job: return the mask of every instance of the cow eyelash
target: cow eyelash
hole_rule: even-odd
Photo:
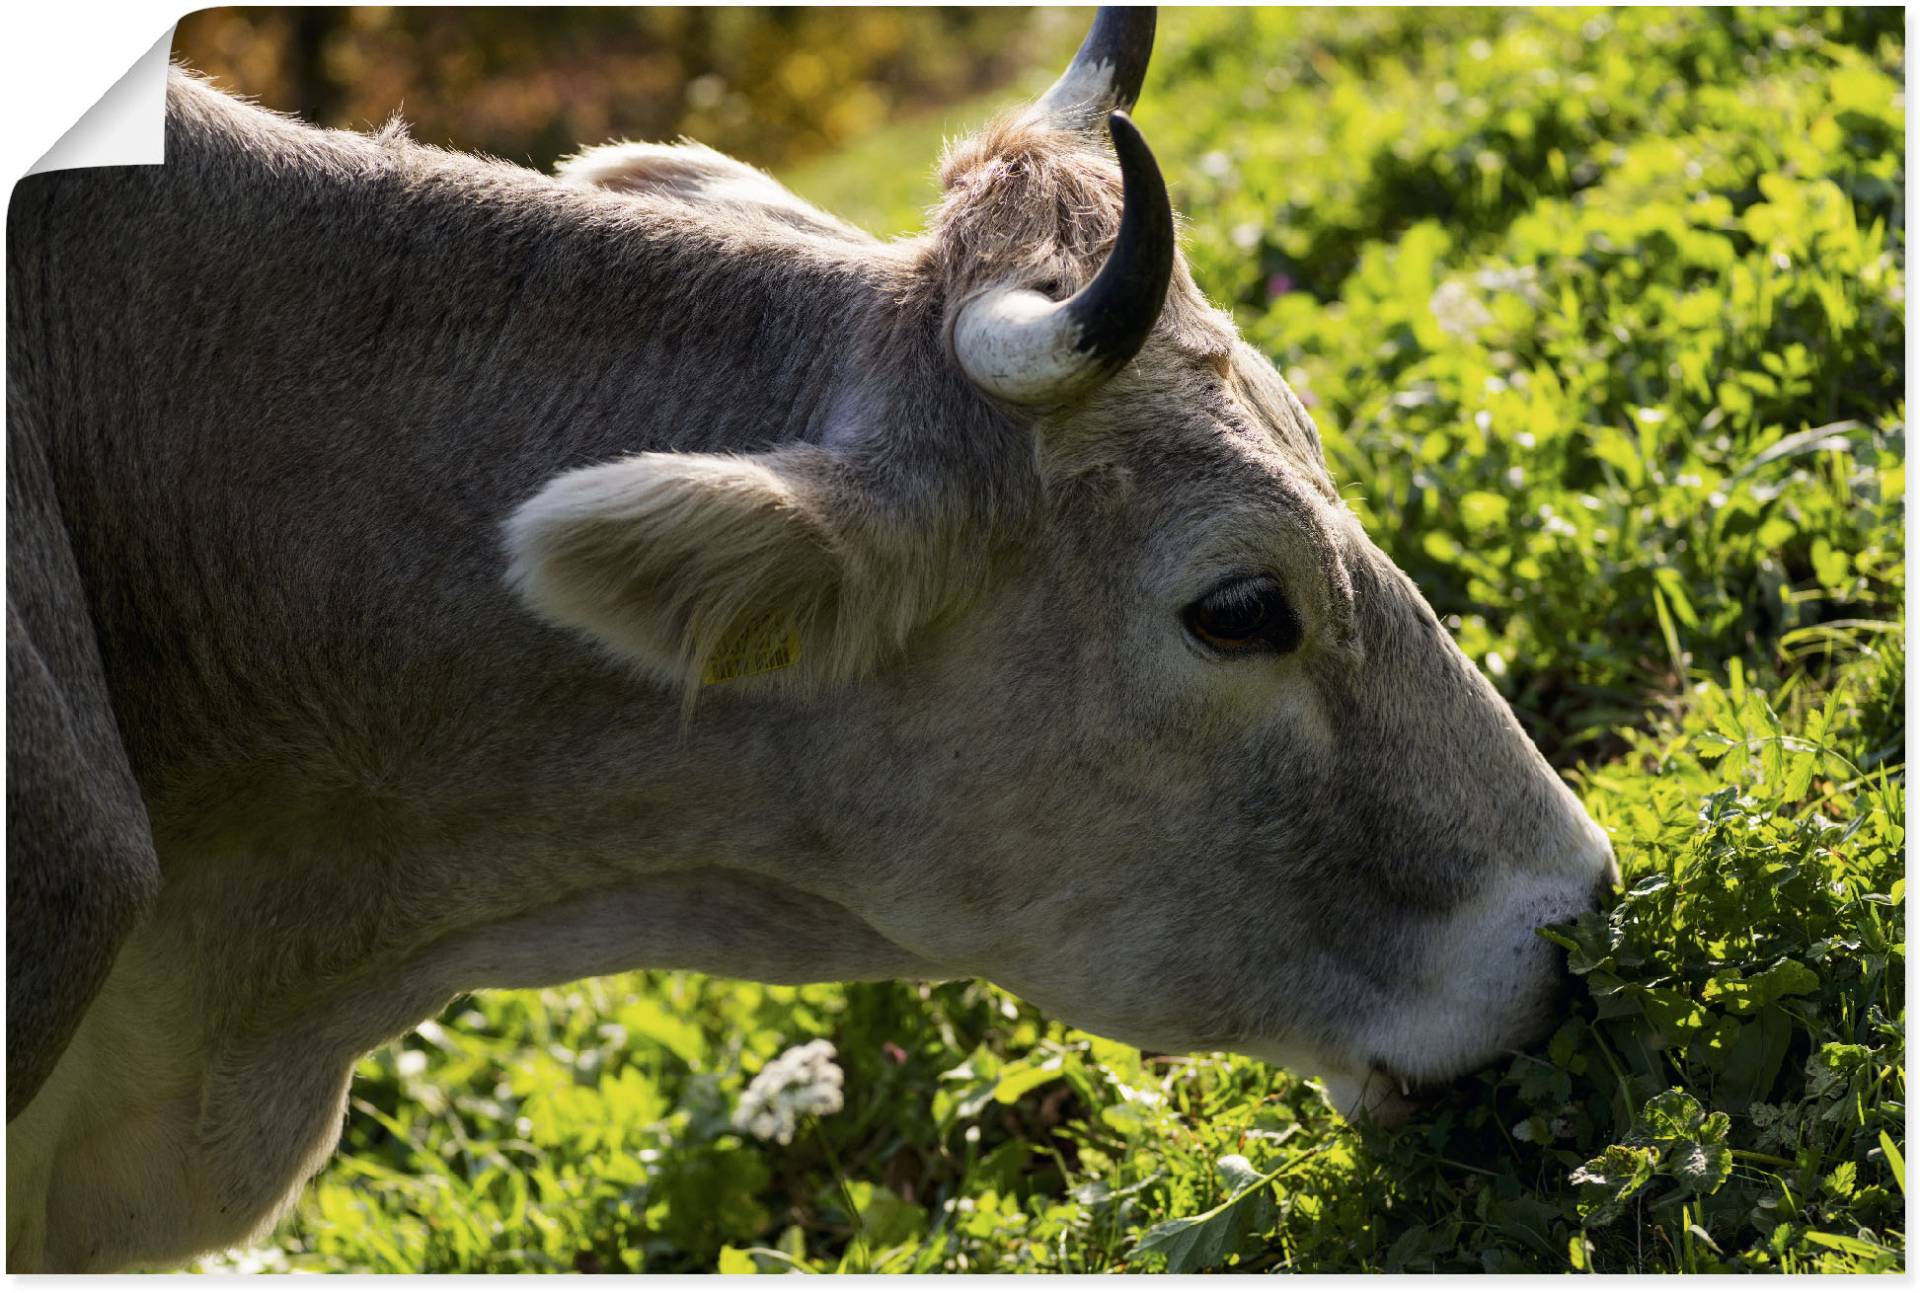
[[[1181,618],[1192,637],[1218,655],[1237,656],[1263,653],[1286,654],[1299,647],[1303,634],[1300,622],[1279,582],[1267,574],[1237,576],[1221,583],[1186,608]]]

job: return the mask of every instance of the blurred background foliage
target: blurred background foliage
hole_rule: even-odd
[[[1067,57],[1085,30],[1085,9],[966,8],[230,7],[197,11],[180,20],[174,39],[174,56],[227,88],[321,125],[365,130],[401,111],[417,139],[545,168],[579,147],[618,138],[665,141],[684,134],[758,166],[783,166],[845,145],[883,125],[1001,85],[1020,71]]]

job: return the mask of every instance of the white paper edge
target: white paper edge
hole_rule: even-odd
[[[174,29],[170,25],[152,47],[115,83],[82,116],[26,173],[34,174],[63,169],[164,164],[164,111],[166,80]]]

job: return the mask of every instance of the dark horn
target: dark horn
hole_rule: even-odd
[[[1090,30],[1068,68],[1039,101],[1040,110],[1068,125],[1091,130],[1112,109],[1131,109],[1139,97],[1152,50],[1157,19],[1154,7],[1100,7]]]
[[[1149,148],[1126,114],[1115,109],[1107,119],[1122,172],[1124,205],[1117,237],[1096,277],[1067,301],[1056,303],[1030,288],[1004,287],[964,303],[955,314],[951,343],[962,370],[980,388],[1013,404],[1036,406],[1062,402],[1112,376],[1139,352],[1157,322],[1169,287],[1174,256],[1174,225],[1167,189]]]
[[[1108,115],[1108,128],[1122,169],[1124,205],[1119,233],[1107,259],[1093,281],[1063,305],[1064,312],[1081,330],[1076,349],[1094,356],[1106,375],[1118,370],[1137,354],[1159,318],[1169,286],[1175,251],[1174,219],[1167,190],[1157,163],[1140,132],[1124,112],[1116,110]]]

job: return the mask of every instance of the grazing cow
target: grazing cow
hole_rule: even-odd
[[[164,166],[39,174],[17,185],[8,220],[8,1266],[86,1271],[176,1261],[248,1238],[282,1211],[336,1142],[353,1061],[466,991],[665,966],[777,981],[985,975],[1081,1027],[1165,1051],[1223,1047],[1325,1076],[1343,1108],[1386,1113],[1392,1087],[1460,1074],[1547,1027],[1558,967],[1534,927],[1587,909],[1612,872],[1608,844],[1422,600],[1341,504],[1308,414],[1186,273],[1160,172],[1132,122],[1154,20],[1135,9],[1102,14],[1069,71],[1042,101],[951,150],[927,233],[885,244],[807,205],[760,173],[696,146],[598,148],[549,176],[408,141],[315,129],[171,75]]]

